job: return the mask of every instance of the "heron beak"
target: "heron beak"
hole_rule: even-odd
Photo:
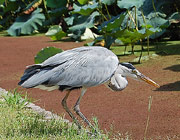
[[[158,88],[160,87],[160,86],[148,77],[147,77],[142,74],[138,76],[139,78],[147,83],[152,85]]]

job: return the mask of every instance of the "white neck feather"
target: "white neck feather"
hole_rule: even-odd
[[[120,91],[124,89],[128,84],[128,82],[125,76],[127,76],[124,72],[123,66],[119,65],[113,76],[111,78],[106,84],[107,87],[114,91]]]

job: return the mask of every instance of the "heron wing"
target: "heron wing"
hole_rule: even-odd
[[[103,83],[110,79],[110,78],[115,71],[117,67],[119,62],[117,56],[113,53],[107,49],[102,47],[82,47],[78,48],[62,52],[48,59],[40,65],[42,66],[41,70],[33,75],[28,80],[23,83],[24,85],[33,86],[41,85],[41,84],[49,86],[54,86],[54,85],[70,87],[78,87],[87,86],[85,87],[95,86]]]

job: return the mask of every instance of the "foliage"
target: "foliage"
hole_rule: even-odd
[[[67,7],[66,9],[67,1],[68,0],[61,0],[61,2],[60,2],[56,0],[31,0],[27,1],[21,0],[2,0],[0,4],[0,25],[2,25],[5,29],[9,28],[8,30],[8,34],[12,36],[26,35],[34,33],[34,31],[41,29],[41,30],[44,29],[50,25],[59,23],[61,19],[61,16],[67,12]]]
[[[86,4],[89,0],[78,0],[78,2],[82,5]]]
[[[132,9],[130,8],[135,7],[140,8],[143,4],[144,0],[118,0],[117,3],[118,7],[122,8],[123,9]]]
[[[68,36],[75,40],[79,40],[84,33],[86,28],[91,29],[93,33],[95,33],[100,36],[91,43],[91,45],[96,43],[102,40],[105,40],[105,47],[109,48],[112,43],[117,39],[126,45],[128,44],[133,45],[145,39],[149,38],[154,39],[159,37],[166,33],[169,26],[179,23],[180,17],[178,11],[180,5],[177,1],[173,0],[105,0],[61,0],[60,2],[56,0],[32,0],[28,1],[20,0],[0,0],[0,17],[1,19],[0,24],[5,28],[11,27],[7,30],[10,35],[17,36],[21,35],[32,34],[35,30],[44,29],[50,28],[46,35],[48,36],[50,30],[57,30],[57,33],[52,36],[50,36],[52,40],[61,40],[63,37]]]
[[[68,32],[74,34],[70,36],[72,37],[72,38],[76,40],[77,38],[78,40],[80,36],[84,34],[82,33],[84,33],[86,28],[90,28],[94,27],[95,17],[96,17],[100,14],[97,12],[93,12],[92,14],[88,16],[84,16],[78,15],[73,19],[73,21],[74,26],[69,27],[69,28]],[[67,20],[72,20],[72,19],[68,19],[70,18],[66,19],[67,22],[71,22]]]
[[[46,0],[47,4],[48,7],[53,8],[61,8],[66,6],[67,2],[67,0],[61,0],[61,2],[58,1],[60,0]]]
[[[16,88],[14,91],[10,91],[13,93],[8,92],[8,93],[2,96],[5,101],[7,104],[7,105],[17,109],[21,109],[25,107],[26,106],[28,101],[30,100],[27,99],[27,95],[23,96],[25,97],[23,99],[22,96],[19,92],[17,92]]]
[[[33,32],[34,31],[38,29],[38,24],[40,27],[45,19],[45,17],[41,12],[40,14],[40,9],[38,9],[36,10],[29,15],[24,15],[16,18],[16,19],[13,25],[11,26],[10,27],[7,31],[9,34],[9,35],[13,36],[17,36],[22,35],[32,34]]]
[[[61,40],[61,38],[65,37],[67,34],[63,31],[61,26],[57,25],[53,25],[55,26],[51,26],[48,31],[45,35],[48,36],[50,36],[52,40]]]
[[[73,4],[74,11],[73,9],[72,13],[74,14],[77,13],[81,15],[88,16],[89,15],[97,8],[98,4],[99,3],[93,3],[95,4],[91,4],[80,6],[79,6],[75,4]]]
[[[148,2],[144,0],[122,0],[112,1],[106,0],[98,1],[94,0],[90,1],[84,3],[84,4],[76,2],[73,3],[73,10],[69,14],[69,15],[65,20],[68,26],[67,32],[72,34],[71,37],[75,39],[80,39],[81,35],[83,35],[85,31],[85,28],[90,28],[93,32],[99,34],[97,35],[101,35],[91,43],[86,45],[92,45],[102,40],[105,40],[105,47],[109,48],[112,43],[117,39],[126,45],[130,44],[133,45],[138,42],[148,38],[154,39],[160,36],[166,32],[166,28],[170,26],[172,20],[178,21],[180,18],[174,18],[172,15],[177,11],[170,11],[167,16],[166,13],[163,13],[163,7],[169,5],[169,4],[174,5],[170,0],[166,1],[148,0]],[[88,25],[86,20],[80,20],[88,16],[91,17],[91,21],[91,26]],[[95,16],[91,16],[96,12],[97,13]],[[177,7],[179,7],[178,3],[176,1]]]
[[[52,47],[48,47],[44,48],[40,51],[38,52],[34,59],[35,63],[36,64],[44,62],[45,60],[54,55],[58,53],[62,53],[60,52],[64,51],[58,48]]]

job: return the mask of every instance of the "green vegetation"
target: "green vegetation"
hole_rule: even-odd
[[[78,130],[76,126],[73,124],[71,125],[67,123],[60,119],[58,119],[44,120],[43,116],[38,114],[34,112],[30,109],[25,106],[27,102],[28,101],[26,97],[22,100],[22,96],[15,90],[14,90],[12,95],[11,93],[5,94],[0,99],[0,139],[23,140],[27,139],[29,140],[44,139],[48,140],[53,139],[61,139],[72,140],[70,139],[78,140],[101,139],[105,140],[109,140],[110,135],[108,134],[103,134],[103,131],[98,128],[98,122],[96,118],[93,119],[94,124],[93,122],[95,128],[97,129],[99,133],[95,136],[91,134],[93,134],[93,132],[89,133],[88,129],[84,129]],[[124,136],[119,134],[119,137],[115,136],[113,137],[116,139],[129,139],[129,136],[127,135]]]
[[[150,43],[149,47],[148,47],[145,42],[144,44],[143,51],[143,56],[146,56],[154,54],[163,55],[176,55],[180,54],[180,51],[179,47],[180,45],[180,41],[160,41],[162,42],[158,42]],[[114,46],[114,45],[110,48],[116,55],[121,56],[128,56],[132,54],[132,49],[131,46],[126,46],[128,47],[122,46]],[[134,46],[134,53],[133,55],[137,56],[136,57],[140,56],[142,50],[141,49],[141,45],[138,45]],[[149,50],[149,55],[148,52],[148,48]]]
[[[24,0],[0,0],[0,30],[7,30],[7,33],[12,36],[28,35],[33,34],[39,32],[47,32],[45,35],[50,37],[53,41],[58,41],[68,37],[76,41],[81,40],[81,36],[84,34],[86,29],[89,28],[91,32],[99,35],[92,42],[85,44],[91,46],[95,45],[99,42],[103,42],[102,45],[109,49],[114,42],[121,44],[125,46],[132,46],[132,53],[134,53],[134,45],[141,45],[141,51],[144,51],[143,44],[147,41],[147,50],[149,56],[149,42],[152,40],[167,37],[171,39],[179,39],[180,16],[179,11],[180,5],[177,1],[169,0],[163,1],[165,0],[61,0],[61,2],[54,0],[32,0],[28,1]]]
[[[52,47],[47,47],[45,48],[44,48],[39,52],[38,53],[35,57],[34,60],[35,64],[42,63],[43,62],[50,57],[58,53],[60,53],[64,50],[58,48]]]
[[[22,95],[20,95],[20,92],[19,94],[15,88],[14,92],[13,90],[12,93],[8,92],[7,95],[2,95],[2,96],[5,101],[7,105],[13,108],[15,108],[19,110],[25,108],[25,107],[29,100],[27,99],[27,95],[23,96],[23,97],[22,99]]]
[[[90,28],[93,32],[99,34],[101,40],[104,39],[107,47],[108,47],[113,43],[115,39],[119,39],[126,44],[134,44],[138,41],[147,37],[156,38],[160,36],[166,32],[166,28],[170,26],[172,23],[175,24],[179,23],[180,16],[178,12],[180,6],[177,1],[167,0],[166,1],[162,0],[111,0],[61,0],[61,2],[54,0],[28,0],[30,1],[22,0],[0,0],[0,25],[5,29],[7,29],[8,34],[12,36],[27,35],[34,33],[37,30],[46,30],[49,28],[60,26],[60,29],[56,28],[56,29],[61,37],[54,38],[53,40],[59,40],[63,37],[69,35],[67,34],[72,34],[72,38],[76,40],[80,38],[84,33],[86,28]],[[177,28],[177,26],[172,25]],[[157,33],[154,35],[152,34]]]

